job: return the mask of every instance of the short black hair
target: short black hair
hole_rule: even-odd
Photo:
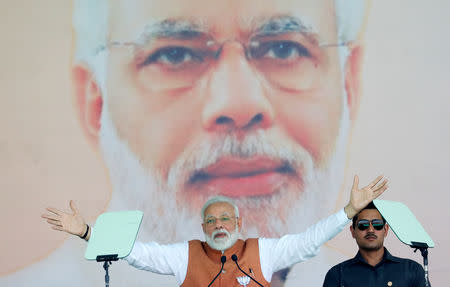
[[[356,227],[356,223],[358,218],[358,216],[363,210],[370,209],[374,209],[378,210],[373,202],[374,201],[372,201],[358,213],[352,218],[352,227],[354,228]],[[380,214],[385,225],[386,221],[382,215],[381,216],[381,212]]]

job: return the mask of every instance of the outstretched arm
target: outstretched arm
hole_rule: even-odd
[[[188,260],[188,242],[164,245],[152,242],[147,243],[135,242],[132,251],[128,256],[124,258],[128,263],[136,268],[145,270],[160,274],[170,274],[175,275],[180,285],[182,284],[186,275]],[[52,229],[65,232],[82,238],[87,231],[87,235],[84,239],[88,241],[91,234],[91,228],[87,229],[87,225],[84,219],[76,207],[72,199],[69,204],[72,213],[67,213],[52,207],[45,208],[50,213],[41,215],[50,225]]]
[[[50,224],[51,228],[55,230],[67,232],[67,233],[81,237],[88,232],[86,237],[84,238],[87,242],[89,240],[91,233],[91,229],[88,230],[88,226],[76,207],[74,202],[71,200],[69,204],[72,213],[67,213],[51,207],[45,208],[51,214],[44,214],[40,216],[45,219]]]
[[[366,186],[360,189],[358,188],[359,182],[359,176],[355,175],[351,192],[349,203],[345,206],[344,210],[350,220],[352,218],[371,202],[383,193],[388,187],[387,183],[387,179],[382,180],[385,176],[380,175],[373,181]]]
[[[381,194],[387,189],[387,180],[382,180],[383,176],[378,177],[368,185],[362,188],[358,188],[359,180],[358,176],[355,176],[352,188],[349,202],[344,209],[322,220],[310,227],[303,233],[286,235],[278,239],[273,239],[259,238],[259,247],[261,262],[261,266],[265,279],[270,281],[272,273],[278,270],[291,266],[296,263],[310,259],[318,253],[320,246],[338,234],[346,226],[350,219]]]

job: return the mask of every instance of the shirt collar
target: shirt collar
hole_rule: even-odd
[[[377,264],[379,264],[385,262],[385,261],[400,262],[400,259],[390,254],[390,253],[384,246],[384,252],[383,257],[380,263]],[[366,260],[362,257],[361,253],[358,250],[358,252],[354,258],[352,260],[353,263],[356,263],[361,262],[367,264]]]
[[[390,252],[385,248],[384,247],[384,252],[383,261],[386,260],[387,260],[395,262],[400,262],[400,258],[394,256],[390,254]]]

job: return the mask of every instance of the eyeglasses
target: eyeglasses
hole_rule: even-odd
[[[233,220],[237,218],[237,217],[222,216],[218,218],[214,217],[208,217],[204,222],[207,226],[211,226],[215,225],[218,220],[224,224],[228,224],[232,222]]]
[[[382,230],[385,224],[385,222],[381,219],[374,219],[371,221],[363,219],[357,222],[357,228],[362,231],[366,230],[369,228],[370,224],[371,223],[374,229],[377,230]]]
[[[302,33],[288,33],[273,35],[260,35],[249,37],[247,41],[243,42],[234,39],[218,42],[211,36],[201,33],[195,37],[179,38],[157,38],[144,45],[131,42],[113,42],[101,47],[99,51],[112,47],[123,46],[133,46],[133,65],[137,74],[138,83],[151,92],[159,92],[180,90],[192,87],[201,79],[211,71],[221,59],[222,52],[226,45],[240,44],[242,48],[242,55],[259,79],[265,79],[274,86],[283,89],[302,91],[310,90],[315,88],[325,81],[329,65],[329,56],[326,51],[330,47],[346,46],[350,43],[324,44]]]

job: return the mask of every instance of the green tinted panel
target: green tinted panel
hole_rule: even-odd
[[[411,241],[425,243],[430,247],[434,247],[434,242],[414,215],[407,206],[400,202],[391,201],[383,200],[374,200],[375,205],[382,215],[386,220],[392,230],[399,239],[401,241],[406,244],[411,245]]]
[[[98,218],[93,229],[85,254],[85,258],[89,260],[96,260],[97,255],[105,255],[118,254],[118,258],[123,258],[129,255],[131,251],[135,241],[143,215],[142,211],[122,211],[120,212],[110,212],[101,214]]]

